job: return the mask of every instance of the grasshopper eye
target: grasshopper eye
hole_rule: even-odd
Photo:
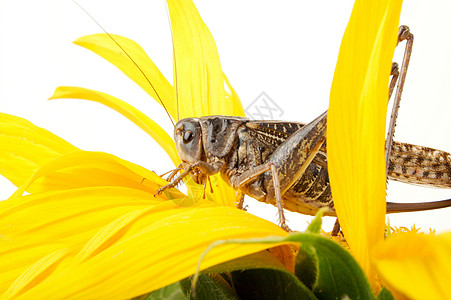
[[[179,121],[176,125],[174,132],[174,139],[176,147],[177,152],[179,156],[183,163],[188,164],[192,164],[200,160],[202,155],[203,148],[202,147],[202,133],[199,121],[197,118],[187,118]]]
[[[192,131],[188,130],[189,131],[184,132],[183,137],[183,143],[186,144],[192,141],[194,137],[194,135]]]

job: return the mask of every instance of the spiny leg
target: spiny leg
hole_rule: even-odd
[[[403,25],[404,26],[400,26],[398,34],[398,44],[406,39],[406,45],[403,60],[401,67],[399,78],[399,82],[397,87],[392,110],[386,141],[385,152],[386,171],[388,172],[390,154],[392,149],[394,132],[402,93],[411,56],[414,37],[410,30],[407,26]]]
[[[194,167],[193,165],[190,165],[188,169],[186,170],[178,177],[172,182],[164,186],[160,187],[154,195],[155,196],[160,194],[167,189],[176,187],[183,179],[185,177],[191,173],[193,171]]]
[[[255,180],[261,175],[266,172],[270,170],[272,178],[272,183],[274,188],[276,203],[277,209],[278,207],[279,226],[283,229],[290,232],[292,230],[286,225],[286,221],[283,210],[283,203],[281,195],[280,182],[277,173],[276,168],[273,163],[269,162],[258,166],[253,169],[244,172],[233,180],[232,186],[233,186],[239,189],[244,186],[249,184]],[[244,200],[244,194],[243,197]]]
[[[245,194],[243,192],[239,191],[236,193],[239,193],[239,197],[238,201],[236,205],[237,208],[242,210],[246,211],[246,208],[244,206],[244,202]]]
[[[398,63],[394,62],[392,64],[391,74],[390,74],[392,77],[390,81],[389,88],[389,95],[388,100],[391,98],[392,94],[399,76],[399,68]]]
[[[285,219],[283,209],[282,195],[294,187],[297,182],[301,178],[317,155],[326,139],[327,111],[311,122],[300,128],[291,135],[280,145],[274,150],[268,159],[268,164],[272,173],[266,172],[262,177],[262,183],[266,190],[265,201],[271,203],[275,200],[278,208],[281,227],[287,230],[289,230],[285,223]]]
[[[338,236],[338,234],[341,230],[340,225],[338,218],[337,217],[333,228],[333,229],[331,233],[332,236]]]
[[[286,224],[286,220],[284,214],[283,207],[283,203],[281,194],[281,190],[280,183],[278,178],[276,169],[273,163],[270,163],[270,165],[274,187],[276,202],[277,207],[278,211],[279,223],[282,228],[288,232],[291,232],[291,229]]]
[[[200,171],[203,175],[209,176],[218,173],[222,166],[222,163],[210,164],[206,162],[202,161],[197,161],[189,166],[183,173],[172,182],[168,184],[165,186],[159,188],[155,194],[155,196],[170,188],[173,188],[179,184],[184,177],[185,177],[196,170],[196,171]]]
[[[166,180],[167,181],[169,182],[172,181],[172,180],[178,172],[178,171],[183,170],[182,163],[180,163],[176,168],[170,171],[164,173],[158,176],[162,177],[166,175],[166,174],[170,174],[169,175]]]

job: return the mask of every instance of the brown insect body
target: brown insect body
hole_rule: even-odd
[[[172,182],[158,190],[157,194],[169,188],[175,187],[185,176],[189,175],[197,182],[205,185],[208,177],[219,172],[226,182],[234,188],[262,202],[274,204],[278,208],[279,220],[282,227],[289,230],[285,223],[283,208],[296,212],[313,215],[322,207],[329,207],[328,215],[335,215],[327,168],[326,126],[327,111],[308,124],[295,122],[273,121],[255,121],[240,117],[216,116],[183,119],[176,124],[174,133],[177,151],[182,161],[184,172]],[[449,188],[451,184],[451,157],[449,153],[425,147],[393,142],[393,137],[397,114],[412,49],[413,36],[407,26],[401,26],[398,33],[398,43],[406,40],[406,47],[400,73],[395,62],[392,67],[388,98],[390,98],[398,81],[385,152],[388,178],[409,183]],[[387,203],[387,213],[427,210],[451,206],[450,200],[419,203]],[[169,176],[170,180],[177,174],[178,168]]]
[[[274,194],[274,185],[270,171],[259,172],[259,167],[270,161],[275,164],[279,163],[276,169],[281,185],[281,193],[285,209],[305,214],[314,215],[319,208],[326,206],[330,208],[328,215],[335,215],[327,168],[327,149],[325,141],[314,154],[313,158],[299,175],[299,161],[292,156],[277,157],[277,151],[284,153],[295,153],[294,148],[304,153],[307,148],[301,148],[292,135],[299,135],[299,130],[306,125],[298,122],[274,121],[256,121],[241,117],[219,116],[208,116],[199,118],[189,118],[181,120],[176,124],[175,137],[177,149],[185,170],[192,169],[189,173],[196,183],[205,184],[206,177],[219,172],[228,184],[255,199],[276,205],[276,198]],[[395,142],[390,158],[389,179],[412,183],[447,188],[451,187],[451,154],[430,148]],[[408,204],[396,204],[388,203],[388,212],[396,212],[400,210],[408,210]],[[291,181],[287,184],[282,181],[286,178]],[[418,206],[413,210],[419,210]]]

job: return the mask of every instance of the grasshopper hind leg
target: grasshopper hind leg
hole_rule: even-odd
[[[278,211],[279,223],[282,228],[287,231],[289,232],[293,231],[287,226],[286,221],[283,209],[283,203],[281,193],[281,189],[279,180],[277,175],[277,171],[273,163],[270,163],[270,166],[274,185],[274,189],[275,193],[276,203]]]
[[[232,186],[242,191],[244,189],[251,183],[260,177],[263,173],[268,172],[272,173],[271,174],[272,181],[271,185],[273,186],[275,195],[276,206],[278,210],[279,226],[286,231],[291,232],[291,230],[286,223],[285,214],[284,216],[281,188],[279,179],[277,175],[277,171],[275,166],[272,162],[268,162],[254,168],[253,170],[249,170],[244,172],[238,176],[234,177],[231,181],[232,181]],[[266,201],[260,200],[264,203]]]
[[[333,228],[333,229],[331,233],[332,236],[338,236],[339,232],[341,232],[341,229],[340,224],[338,219],[337,217]]]
[[[396,75],[397,71],[392,67],[392,81],[390,82],[389,95],[390,99],[395,83],[399,79],[398,85],[396,90],[395,97],[393,103],[393,107],[391,115],[390,120],[386,141],[385,154],[386,168],[388,173],[389,160],[391,152],[393,145],[393,140],[397,117],[401,99],[402,92],[404,87],[407,71],[409,64],[413,46],[414,35],[410,31],[409,27],[404,25],[400,26],[398,34],[398,44],[403,41],[406,40],[406,45],[400,72]]]
[[[239,198],[236,205],[237,208],[245,211],[248,209],[244,206],[244,202],[245,194],[243,192],[239,191],[238,194],[239,192]]]
[[[389,84],[389,92],[388,99],[389,101],[397,83],[398,82],[395,95],[389,126],[386,139],[385,150],[386,172],[389,173],[390,157],[393,147],[394,132],[403,89],[405,83],[407,71],[409,64],[412,51],[414,37],[408,26],[403,25],[399,27],[397,44],[403,41],[406,41],[406,45],[400,72],[397,62],[392,63],[391,75],[392,77]],[[340,231],[340,225],[337,217],[337,219],[331,234],[336,237]]]

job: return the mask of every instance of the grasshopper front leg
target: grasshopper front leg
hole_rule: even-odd
[[[164,191],[168,189],[176,187],[184,178],[192,173],[196,168],[200,170],[201,172],[207,176],[216,174],[222,167],[222,163],[219,162],[212,164],[203,161],[199,161],[191,165],[181,174],[173,181],[166,185],[159,188],[156,192],[154,196],[161,194]]]

